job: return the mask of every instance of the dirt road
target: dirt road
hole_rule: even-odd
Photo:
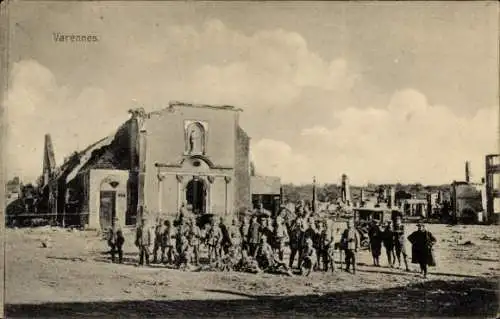
[[[437,238],[436,257],[439,266],[430,269],[430,277],[424,281],[416,271],[418,266],[411,265],[413,272],[407,273],[398,269],[372,267],[368,250],[359,253],[359,272],[355,275],[338,271],[334,273],[315,273],[308,277],[295,276],[291,277],[267,274],[257,275],[232,272],[186,272],[160,267],[136,268],[137,254],[129,234],[125,249],[125,265],[110,264],[106,245],[95,232],[72,232],[49,228],[8,230],[6,238],[6,309],[8,317],[140,317],[189,317],[210,316],[215,317],[340,316],[386,316],[406,317],[410,316],[467,315],[494,317],[498,308],[497,283],[500,272],[499,257],[499,237],[496,226],[462,226],[428,225]],[[50,247],[41,249],[41,240],[51,243]],[[407,231],[414,230],[410,224]]]

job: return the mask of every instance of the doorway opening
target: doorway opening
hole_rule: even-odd
[[[186,201],[188,205],[192,205],[193,213],[197,214],[204,214],[206,207],[206,195],[207,191],[205,183],[195,176],[191,181],[188,182],[186,189]]]
[[[100,191],[100,209],[99,218],[101,229],[106,229],[112,227],[114,222],[114,218],[116,217],[116,191]]]

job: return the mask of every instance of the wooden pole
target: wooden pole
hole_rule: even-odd
[[[313,195],[312,204],[312,211],[315,215],[316,211],[316,178],[314,175],[313,180],[313,192],[312,197]]]

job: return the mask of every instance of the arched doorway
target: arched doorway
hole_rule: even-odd
[[[186,201],[188,205],[192,205],[193,211],[196,214],[201,214],[205,213],[206,205],[206,198],[207,190],[204,181],[196,177],[195,177],[190,181],[189,181],[186,187]]]

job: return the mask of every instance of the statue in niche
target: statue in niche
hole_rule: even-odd
[[[188,128],[188,153],[191,154],[203,154],[204,152],[204,145],[205,139],[203,127],[198,123],[192,123]]]

